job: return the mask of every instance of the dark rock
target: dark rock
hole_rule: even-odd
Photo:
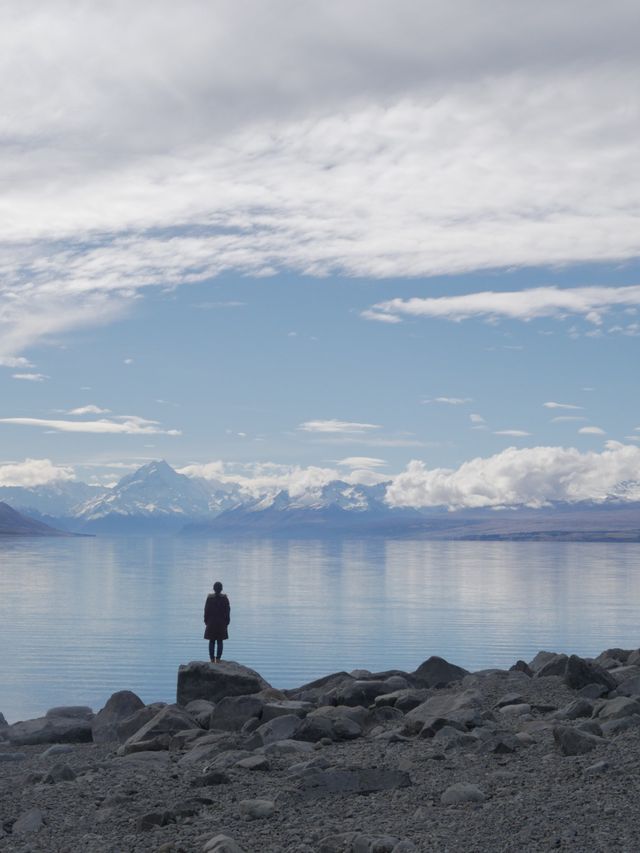
[[[353,708],[345,706],[324,706],[307,715],[302,721],[294,736],[296,740],[312,742],[317,742],[325,738],[335,741],[353,739],[362,735],[364,723],[368,716],[367,710],[363,708]]]
[[[53,743],[82,742],[90,742],[92,738],[91,727],[91,719],[78,716],[55,716],[48,712],[46,716],[31,720],[18,722],[3,730],[3,734],[11,743],[19,745],[33,745]]]
[[[450,663],[438,656],[431,656],[419,666],[411,675],[416,686],[421,687],[443,687],[453,682],[459,681],[469,674],[468,671],[456,665]]]
[[[167,707],[167,703],[161,702],[157,702],[143,707],[129,716],[116,723],[115,725],[118,742],[123,743],[127,741],[129,737],[138,731],[159,713],[162,708]]]
[[[608,692],[604,685],[600,684],[589,684],[577,691],[578,692],[578,696],[587,699],[594,700],[600,698]]]
[[[605,760],[601,760],[589,766],[584,769],[583,775],[586,777],[591,777],[600,775],[608,770],[610,767],[609,763]]]
[[[74,746],[70,744],[54,744],[41,753],[41,758],[48,758],[60,755],[73,753],[75,750]]]
[[[76,778],[76,773],[66,764],[58,763],[52,767],[50,771],[45,775],[43,781],[48,784],[56,784],[65,781],[74,781]]]
[[[309,702],[305,702],[294,700],[282,700],[278,702],[267,702],[263,707],[261,717],[262,722],[268,722],[278,716],[282,716],[291,714],[295,714],[300,717],[303,717],[315,708],[315,705]]]
[[[177,688],[177,703],[183,706],[196,699],[203,699],[213,702],[218,702],[226,697],[250,694],[254,694],[271,686],[255,671],[232,661],[222,661],[216,664],[204,662],[193,662],[179,666]]]
[[[23,761],[27,759],[27,754],[22,752],[0,752],[0,764],[5,763],[19,762]]]
[[[253,771],[269,771],[271,767],[269,760],[263,755],[252,755],[238,761],[234,766]]]
[[[570,703],[564,708],[557,712],[557,718],[562,719],[572,720],[583,717],[591,717],[594,709],[593,703],[584,698],[578,698]]]
[[[128,738],[124,745],[125,751],[131,751],[131,747],[143,741],[148,741],[163,735],[171,736],[184,729],[193,727],[194,719],[179,707],[168,705],[161,709],[154,717]],[[169,749],[170,738],[166,738],[166,747],[159,747]]]
[[[634,715],[640,715],[640,702],[632,698],[623,696],[605,702],[600,708],[597,715],[599,721],[603,721],[621,718]]]
[[[479,742],[477,748],[477,752],[484,754],[493,754],[500,755],[513,753],[522,745],[517,737],[508,733],[501,733],[492,736]]]
[[[203,853],[244,853],[243,848],[230,837],[224,834],[220,833],[210,839],[205,844],[203,848]]]
[[[494,707],[500,709],[507,706],[512,705],[517,705],[521,704],[525,701],[519,693],[511,693],[503,695],[496,703]]]
[[[617,661],[622,664],[626,663],[632,651],[630,650],[625,650],[618,648],[610,648],[599,654],[595,659],[595,663],[602,665],[603,661],[607,659],[612,659]]]
[[[103,743],[120,741],[117,724],[128,718],[137,711],[144,707],[142,700],[132,691],[125,690],[116,692],[108,699],[106,704],[92,720],[92,738],[95,743]]]
[[[574,727],[579,730],[599,737],[603,737],[603,731],[600,725],[594,720],[582,720]]]
[[[87,720],[92,720],[94,716],[93,710],[87,706],[57,706],[50,709],[46,712],[45,717],[52,718],[61,718]]]
[[[629,697],[636,697],[640,696],[640,675],[635,675],[619,683],[616,689],[616,694]]]
[[[138,832],[142,832],[149,831],[159,826],[165,826],[172,822],[173,822],[173,817],[168,810],[166,810],[159,812],[152,812],[144,814],[137,819],[136,828]]]
[[[274,801],[262,798],[252,799],[240,800],[239,805],[240,813],[245,819],[250,820],[262,819],[270,817],[276,812],[276,806]]]
[[[627,664],[632,665],[640,665],[640,649],[636,649],[631,652],[630,653],[626,661]]]
[[[212,799],[204,797],[193,797],[176,802],[169,810],[173,819],[181,819],[195,816],[207,806],[213,805],[214,801]]]
[[[444,718],[450,721],[457,719],[456,712],[463,711],[470,712],[469,716],[473,717],[481,705],[481,696],[476,690],[465,690],[458,693],[449,693],[434,695],[406,714],[405,719],[405,729],[407,733],[414,734],[419,733],[425,724],[431,724],[436,718]]]
[[[579,690],[589,684],[600,684],[608,691],[616,688],[617,683],[613,677],[604,669],[595,663],[588,662],[576,655],[571,655],[567,661],[564,676],[565,683],[570,689]]]
[[[142,740],[135,740],[135,735],[123,745],[119,748],[119,754],[127,755],[157,751],[162,751],[169,750],[173,739],[169,733],[164,733]]]
[[[628,666],[624,665],[608,670],[608,674],[615,680],[617,686],[618,686],[627,680],[631,678],[640,676],[640,667],[636,666]]]
[[[334,696],[338,705],[359,706],[367,706],[374,702],[375,698],[390,691],[385,681],[379,681],[369,680],[365,681],[359,680],[355,680],[342,685],[336,689]]]
[[[0,729],[2,729],[7,728],[9,724],[7,722],[3,714],[0,711]]]
[[[433,742],[435,746],[446,751],[450,749],[477,746],[478,741],[473,735],[463,732],[456,728],[449,726],[445,726],[434,734]]]
[[[288,698],[304,701],[308,701],[317,704],[333,690],[348,682],[356,680],[346,672],[342,671],[325,676],[308,683],[297,688],[284,691]]]
[[[315,796],[329,794],[360,794],[391,790],[408,787],[412,784],[407,771],[372,768],[341,768],[328,769],[310,768],[299,777],[300,783],[300,792],[306,796]]]
[[[42,827],[44,823],[43,815],[40,809],[36,808],[32,808],[22,813],[12,825],[11,831],[14,836],[19,836],[26,835],[38,832]]]
[[[601,728],[602,734],[609,737],[613,736],[630,729],[640,727],[640,717],[635,715],[626,717],[612,719],[602,723]]]
[[[538,678],[552,676],[564,676],[566,669],[568,658],[564,653],[555,655],[534,672],[534,677]]]
[[[287,715],[277,717],[259,726],[246,746],[250,749],[255,748],[282,740],[295,738],[297,731],[301,728],[303,721],[296,715]]]
[[[477,803],[482,803],[486,798],[482,790],[477,785],[466,783],[457,783],[448,787],[441,796],[440,800],[443,805],[455,805],[468,802]]]
[[[539,651],[533,659],[528,665],[531,670],[535,675],[543,666],[558,657],[558,652]]]
[[[256,696],[246,695],[239,696],[229,696],[222,699],[216,704],[209,717],[209,729],[217,729],[233,731],[239,731],[250,718],[259,718],[265,703]]]
[[[191,780],[191,785],[195,787],[204,787],[220,785],[228,785],[231,781],[225,772],[213,770],[205,773]]]
[[[606,741],[596,736],[580,730],[566,726],[554,726],[553,731],[554,739],[563,755],[568,756],[573,756],[583,754],[591,751],[600,745],[606,743]]]
[[[526,662],[522,660],[518,660],[514,665],[510,667],[509,671],[512,672],[517,671],[521,672],[530,677],[532,677],[534,673],[530,666]]]

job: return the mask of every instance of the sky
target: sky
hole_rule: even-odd
[[[468,0],[233,1],[42,3],[21,0],[0,8],[0,114],[0,485],[29,485],[77,478],[106,484],[149,459],[163,458],[187,474],[303,489],[339,476],[353,482],[394,481],[389,494],[397,505],[486,505],[601,496],[622,480],[640,479],[639,343],[640,339],[640,109],[639,4],[632,2]]]

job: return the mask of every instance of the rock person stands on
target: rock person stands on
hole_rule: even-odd
[[[209,594],[206,601],[204,611],[204,620],[206,627],[204,638],[209,640],[209,654],[211,662],[219,662],[222,656],[224,640],[228,639],[228,626],[230,622],[230,603],[227,595],[222,592],[223,584],[218,580],[213,587],[214,592]]]

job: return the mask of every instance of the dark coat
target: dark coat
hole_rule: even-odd
[[[206,627],[204,638],[208,640],[223,640],[228,639],[228,633],[227,628],[230,622],[230,603],[228,597],[223,593],[217,594],[213,593],[208,595],[205,605],[204,612],[204,620]]]

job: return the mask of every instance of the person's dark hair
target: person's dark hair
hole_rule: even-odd
[[[222,592],[223,586],[221,582],[220,581],[216,581],[213,586],[214,593],[218,593]]]

